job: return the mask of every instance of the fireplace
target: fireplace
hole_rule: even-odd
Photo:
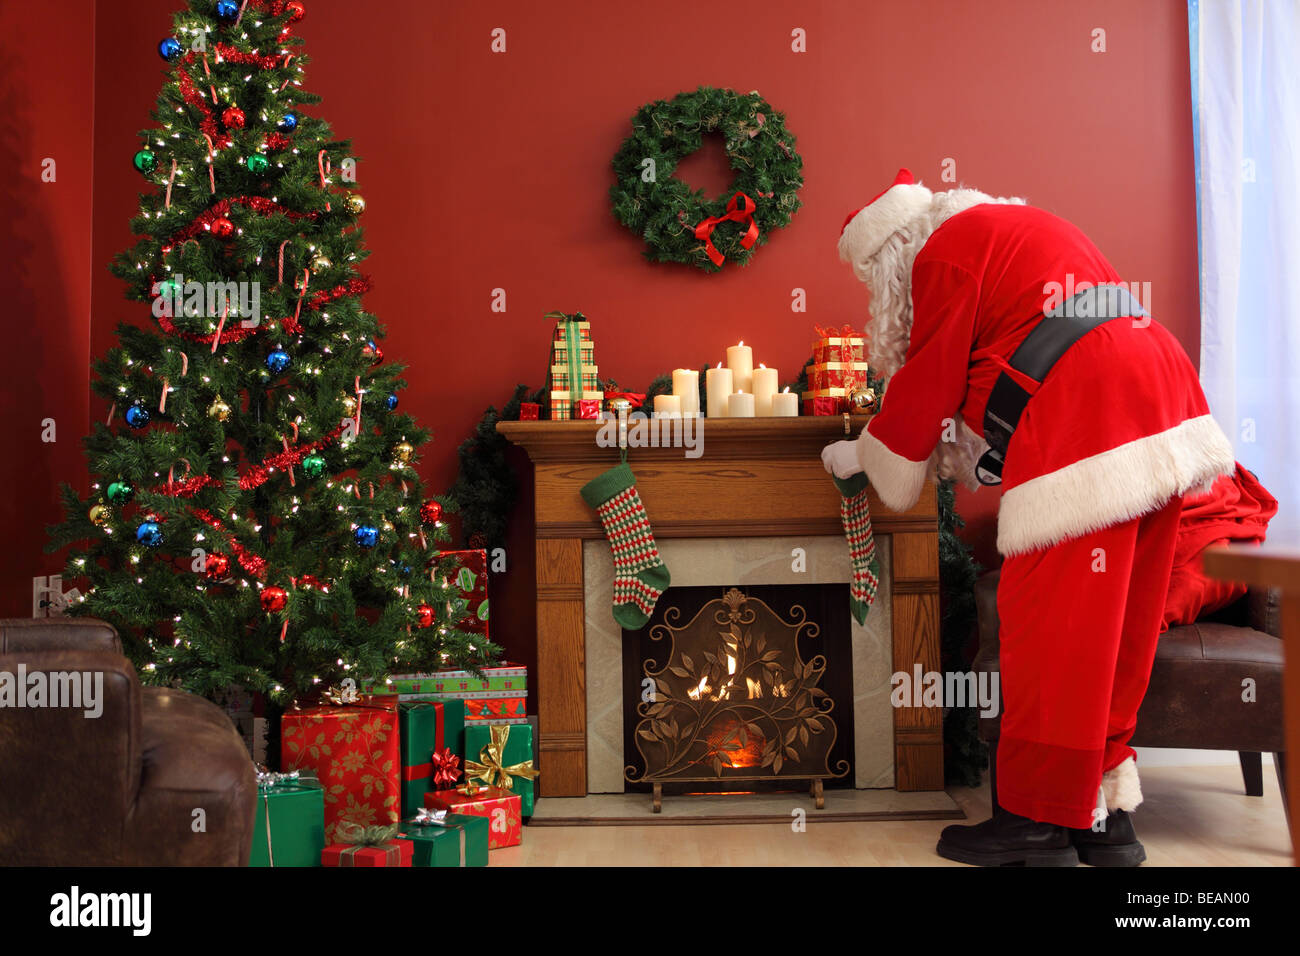
[[[807,788],[822,809],[824,782],[851,786],[853,738],[852,661],[847,592],[845,585],[710,587],[672,587],[663,595],[649,624],[638,631],[624,631],[624,744],[626,789],[652,789],[654,811],[660,811],[663,792],[723,792]]]

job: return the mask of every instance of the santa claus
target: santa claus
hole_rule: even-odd
[[[845,220],[838,251],[868,289],[870,358],[887,382],[883,406],[857,440],[828,445],[822,460],[838,478],[863,472],[890,509],[910,509],[930,476],[961,478],[970,486],[1001,483],[997,546],[1004,558],[998,593],[1004,709],[997,759],[998,805],[988,822],[944,829],[937,851],[944,857],[975,864],[1135,864],[1145,857],[1128,815],[1142,800],[1130,738],[1152,666],[1174,562],[1184,495],[1207,493],[1218,477],[1234,475],[1233,449],[1208,409],[1195,369],[1178,341],[1145,311],[1095,245],[1071,223],[1017,199],[997,198],[966,188],[933,194],[903,169],[890,187]]]

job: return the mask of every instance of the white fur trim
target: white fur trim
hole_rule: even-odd
[[[1003,493],[999,510],[997,547],[1003,557],[1030,552],[1138,517],[1156,509],[1175,495],[1181,495],[1217,477],[1235,472],[1235,458],[1229,441],[1211,414],[1187,420],[1171,429],[1123,444],[1033,479]]]
[[[839,240],[838,249],[841,261],[855,263],[863,262],[876,253],[890,235],[916,217],[929,210],[932,194],[929,189],[919,184],[900,184],[891,187],[881,196],[858,212],[844,229]]]
[[[1101,797],[1106,811],[1121,810],[1132,813],[1141,804],[1143,799],[1135,760],[1130,756],[1114,768],[1102,774]]]
[[[913,461],[895,453],[867,430],[863,429],[857,443],[858,459],[871,484],[887,507],[897,512],[907,511],[916,503],[926,479],[927,461]]]

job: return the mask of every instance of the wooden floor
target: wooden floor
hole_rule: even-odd
[[[492,851],[491,866],[746,866],[920,866],[953,865],[933,853],[940,830],[951,821],[915,821],[817,824],[812,813],[806,832],[796,833],[787,825],[604,827],[528,827],[520,847]],[[1273,768],[1265,766],[1265,794],[1261,799],[1244,796],[1239,769],[1227,766],[1192,767],[1151,767],[1141,773],[1145,802],[1134,818],[1151,866],[1285,866],[1291,863],[1289,838]],[[954,788],[950,793],[974,823],[989,816],[989,797],[986,785],[978,789]]]

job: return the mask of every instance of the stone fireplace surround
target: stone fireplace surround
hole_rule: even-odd
[[[670,571],[673,586],[713,586],[719,589],[765,585],[848,583],[851,571],[847,545],[841,536],[811,536],[807,538],[779,537],[669,539],[659,542],[661,555]],[[590,793],[624,793],[623,631],[611,615],[613,568],[610,550],[605,541],[586,541],[583,547],[587,713],[587,788]],[[890,702],[892,659],[889,582],[889,540],[876,540],[881,559],[881,589],[864,625],[850,619],[853,663],[854,786],[858,788],[889,788],[894,786],[893,717]],[[794,571],[793,548],[804,548],[805,571]]]

